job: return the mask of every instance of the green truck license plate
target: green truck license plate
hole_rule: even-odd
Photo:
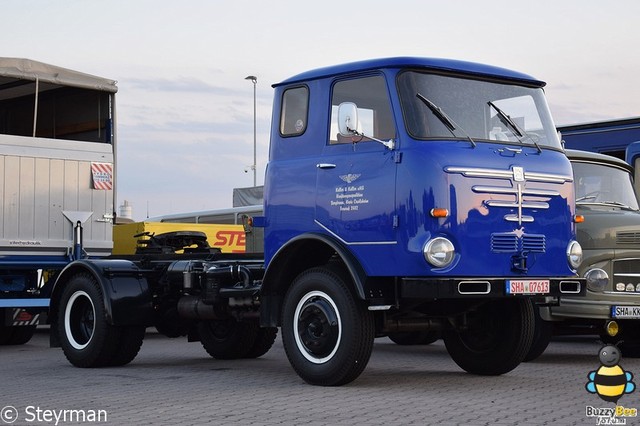
[[[640,307],[636,306],[612,306],[612,318],[627,319],[640,319]]]

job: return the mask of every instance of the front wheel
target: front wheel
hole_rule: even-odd
[[[534,325],[534,317],[533,306],[530,301],[522,299],[515,299],[488,302],[480,306],[475,310],[467,314],[467,326],[461,330],[446,330],[443,336],[445,345],[450,355],[457,365],[469,373],[483,375],[498,375],[506,373],[512,370],[520,364],[529,350],[533,341]]]
[[[533,361],[539,357],[547,348],[553,336],[553,323],[550,321],[546,321],[541,318],[539,311],[539,307],[534,307],[534,312],[535,316],[533,340],[531,346],[524,359],[525,362]]]
[[[329,386],[343,385],[354,380],[362,373],[368,362],[372,351],[375,334],[373,316],[360,301],[356,300],[349,288],[347,276],[341,271],[326,267],[316,267],[303,272],[295,279],[285,297],[282,316],[282,332],[284,348],[291,365],[299,376],[309,384]]]

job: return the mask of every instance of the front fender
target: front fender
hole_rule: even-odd
[[[267,265],[261,289],[261,325],[266,326],[279,326],[279,315],[283,298],[292,281],[303,271],[313,267],[327,264],[331,260],[340,261],[350,275],[355,295],[361,299],[365,299],[365,285],[367,278],[366,273],[358,261],[348,249],[340,241],[323,234],[310,233],[300,235],[290,240],[280,248]]]

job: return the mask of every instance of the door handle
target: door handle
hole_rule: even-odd
[[[325,163],[320,163],[316,165],[317,168],[322,169],[332,169],[336,167],[336,165],[335,164]]]

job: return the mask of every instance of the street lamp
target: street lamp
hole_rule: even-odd
[[[257,168],[256,159],[256,94],[257,76],[250,75],[244,78],[250,81],[253,83],[253,119],[254,123],[253,128],[254,132],[253,149],[253,163],[251,167],[253,171],[253,186],[256,187],[256,166]]]

